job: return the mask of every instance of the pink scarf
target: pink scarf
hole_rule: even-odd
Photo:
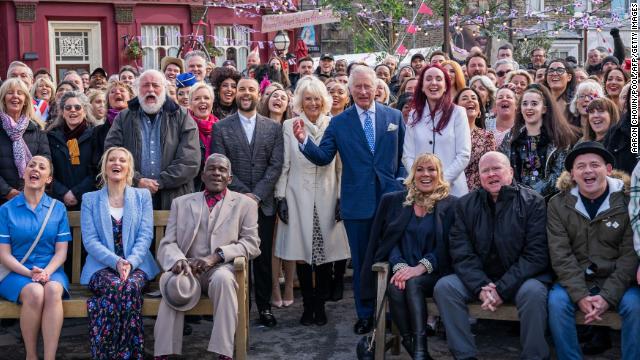
[[[219,119],[212,114],[209,114],[207,118],[203,119],[199,118],[189,109],[189,113],[196,123],[198,127],[199,131],[199,137],[201,141],[205,147],[205,159],[208,158],[211,153],[210,146],[211,148],[211,141],[212,127]]]

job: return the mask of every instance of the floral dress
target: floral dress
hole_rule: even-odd
[[[471,132],[471,153],[469,162],[465,170],[465,174],[469,191],[472,191],[480,187],[479,164],[480,158],[487,152],[496,150],[496,144],[493,133],[482,128],[474,127]]]
[[[121,281],[117,272],[109,267],[95,273],[89,283],[89,289],[95,294],[87,302],[89,317],[89,324],[92,359],[144,359],[144,340],[142,314],[143,292],[147,282],[147,276],[144,271],[138,269],[130,273],[126,281]],[[124,259],[122,235],[122,219],[118,220],[112,217],[112,223],[115,254]]]

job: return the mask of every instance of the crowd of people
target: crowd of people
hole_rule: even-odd
[[[54,359],[63,321],[62,299],[69,298],[71,239],[66,211],[80,211],[83,246],[86,252],[80,281],[94,294],[87,302],[92,359],[144,358],[144,337],[141,310],[146,286],[158,276],[162,298],[154,331],[154,354],[159,360],[181,352],[186,313],[205,292],[216,310],[208,349],[221,359],[232,358],[238,307],[232,261],[238,256],[251,260],[252,286],[260,323],[268,328],[278,325],[271,307],[289,307],[294,301],[294,283],[297,276],[303,304],[300,324],[324,326],[330,319],[324,303],[343,299],[345,269],[350,258],[357,320],[353,332],[364,335],[373,329],[376,287],[371,264],[387,260],[392,270],[387,289],[392,319],[400,331],[403,346],[414,359],[430,359],[426,337],[434,332],[439,319],[428,315],[425,298],[435,298],[451,352],[458,359],[475,359],[478,353],[470,328],[467,303],[480,300],[483,310],[494,311],[507,301],[518,307],[523,358],[546,359],[551,355],[544,333],[550,328],[558,359],[578,359],[611,347],[608,328],[576,327],[574,313],[580,310],[588,324],[599,321],[606,310],[615,309],[622,317],[622,358],[640,359],[640,268],[640,168],[632,151],[629,70],[617,29],[613,29],[614,57],[592,48],[583,67],[573,58],[547,60],[545,48],[532,49],[529,64],[516,63],[512,44],[501,45],[495,65],[477,48],[461,63],[442,51],[412,55],[409,65],[399,67],[397,57],[389,56],[374,67],[321,54],[318,67],[310,56],[297,59],[297,72],[276,55],[263,64],[255,51],[249,54],[247,69],[236,69],[233,59],[216,68],[202,51],[192,50],[183,58],[163,57],[160,70],[125,66],[110,77],[102,67],[86,72],[69,71],[57,85],[47,69],[33,70],[23,62],[13,61],[0,88],[0,218],[0,261],[9,274],[0,279],[0,297],[21,304],[20,323],[27,359],[37,359],[37,337],[43,333],[45,359]],[[168,225],[156,253],[152,253],[153,210],[170,210]]]

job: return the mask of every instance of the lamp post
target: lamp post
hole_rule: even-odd
[[[274,46],[279,56],[283,56],[286,52],[288,49],[290,45],[290,41],[289,37],[286,32],[282,31],[278,31],[278,32],[274,38],[273,41]]]

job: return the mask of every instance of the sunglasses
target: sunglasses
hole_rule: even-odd
[[[64,108],[65,111],[71,111],[73,108],[76,111],[80,111],[82,109],[82,105],[78,104],[74,104],[76,105],[65,105]]]
[[[559,67],[557,68],[548,68],[547,70],[547,74],[557,74],[561,75],[567,72],[566,68]]]
[[[497,71],[496,74],[498,77],[502,77],[509,73],[511,71]]]

